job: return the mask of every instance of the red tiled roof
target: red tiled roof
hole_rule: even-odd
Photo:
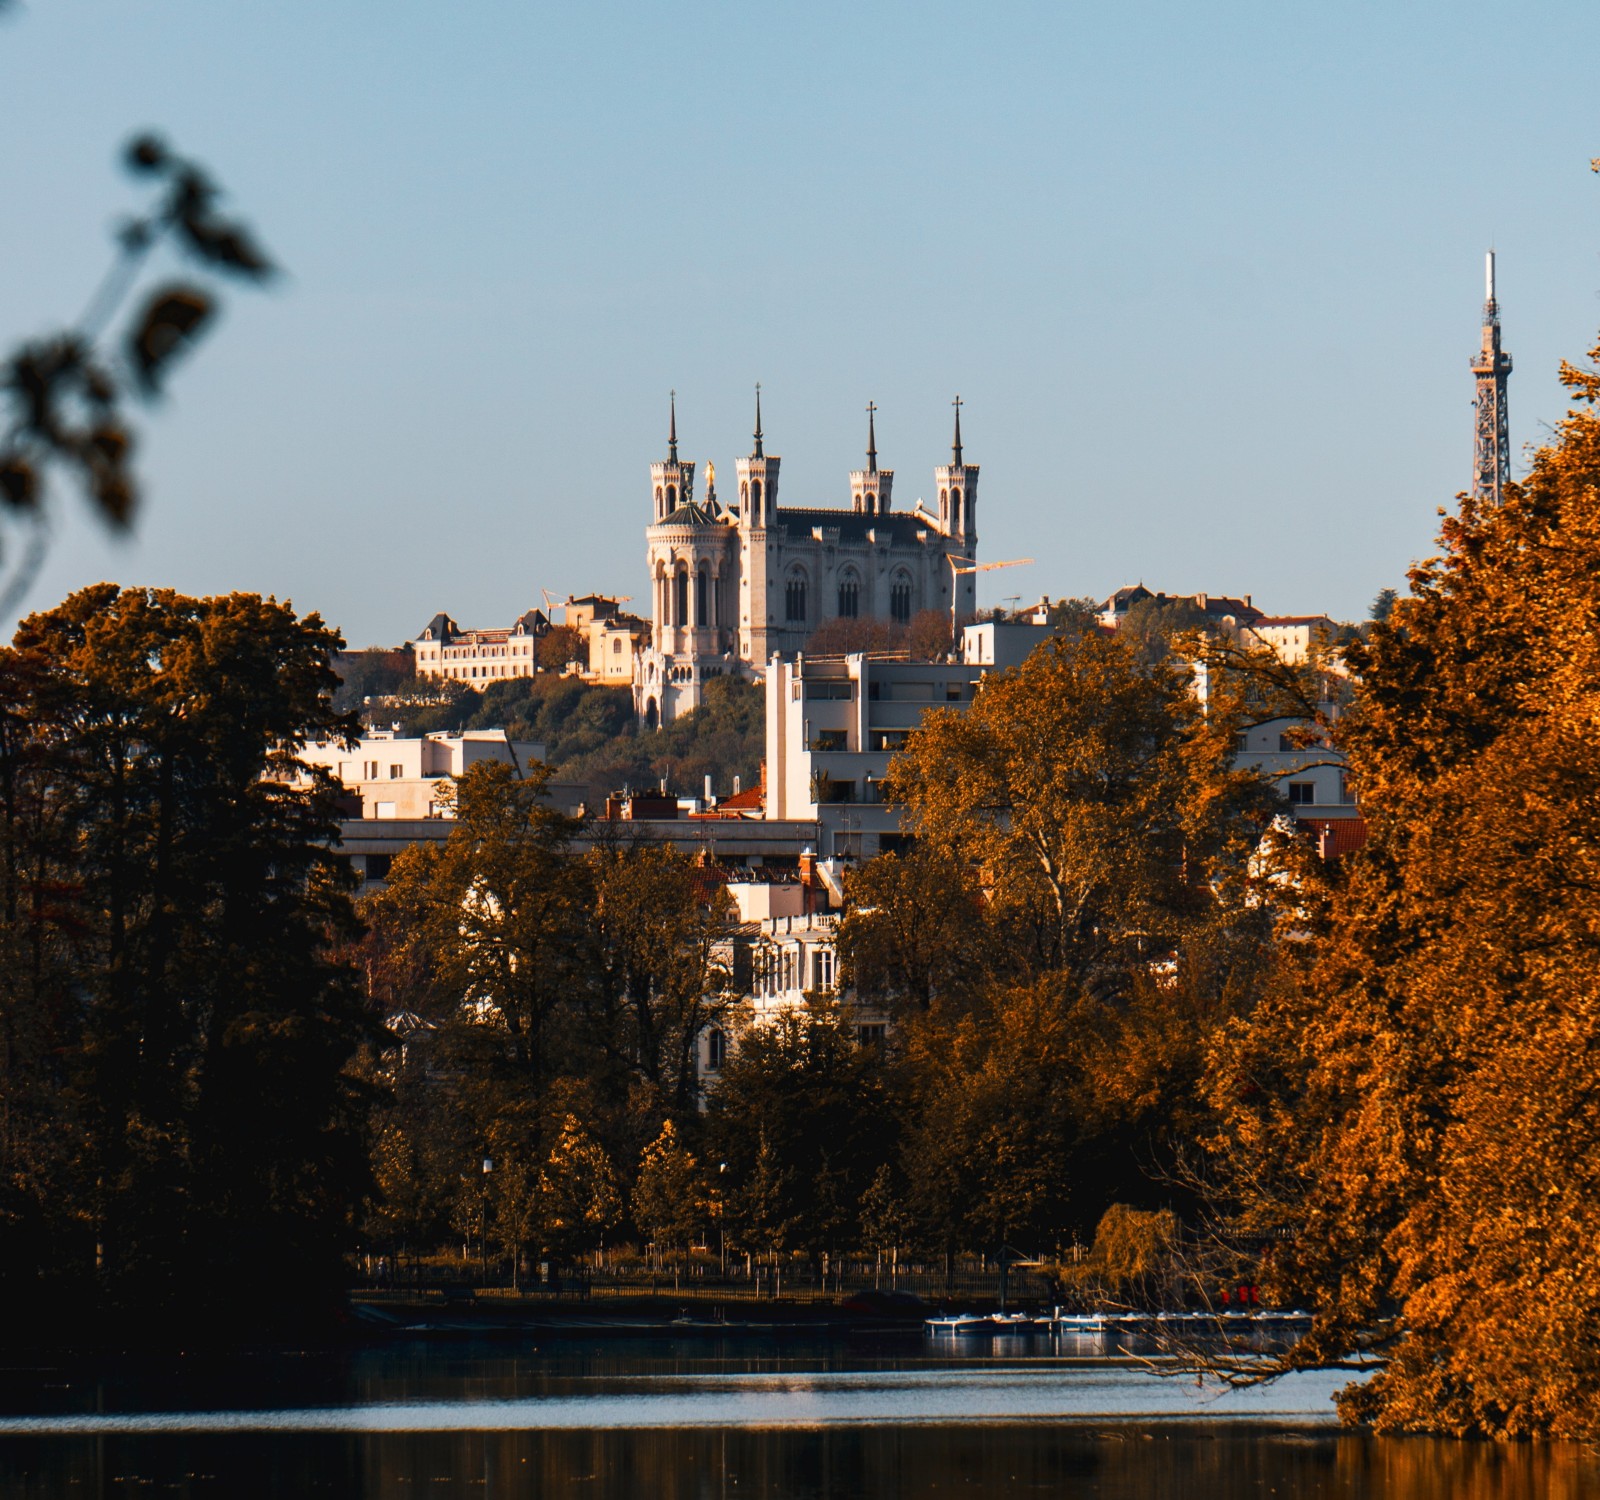
[[[1317,842],[1319,857],[1328,860],[1341,858],[1360,849],[1367,840],[1367,826],[1363,818],[1357,816],[1345,818],[1302,818],[1297,821],[1311,833]]]

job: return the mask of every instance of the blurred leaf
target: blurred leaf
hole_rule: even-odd
[[[155,134],[145,133],[133,138],[125,148],[124,163],[128,170],[141,174],[161,171],[170,164],[170,154],[164,142]]]
[[[124,529],[130,524],[137,502],[137,493],[131,478],[124,469],[119,467],[96,474],[92,488],[93,499],[103,518],[115,528]]]
[[[259,279],[265,279],[276,272],[273,264],[243,225],[196,219],[185,219],[180,226],[191,249],[202,259],[211,264]]]
[[[214,312],[212,300],[202,291],[190,285],[170,285],[153,293],[129,338],[128,353],[141,386],[149,393],[158,389],[167,363],[186,344],[192,341]]]
[[[8,456],[0,460],[0,502],[13,509],[26,510],[35,508],[38,498],[38,477],[31,464],[18,456]]]

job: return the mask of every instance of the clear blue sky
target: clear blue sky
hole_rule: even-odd
[[[768,450],[784,455],[783,497],[794,504],[845,504],[871,398],[899,504],[929,495],[959,391],[969,458],[982,464],[981,553],[1038,563],[985,577],[983,599],[1103,593],[1135,579],[1171,591],[1249,592],[1268,610],[1354,616],[1432,546],[1437,512],[1466,481],[1483,249],[1498,244],[1515,446],[1536,440],[1564,409],[1555,367],[1589,348],[1600,320],[1600,118],[1600,6],[1587,3],[1235,3],[535,4],[525,0],[137,0],[31,0],[0,23],[1,342],[43,331],[75,315],[106,264],[106,229],[134,199],[113,158],[129,131],[150,125],[213,167],[291,275],[268,295],[241,292],[152,419],[142,460],[149,506],[133,541],[113,545],[68,505],[35,608],[100,577],[204,591],[270,591],[341,625],[354,644],[399,641],[443,608],[467,625],[502,623],[550,591],[643,593],[648,463],[663,455],[668,388],[677,387],[684,455],[726,467],[749,447],[751,388],[763,382]]]

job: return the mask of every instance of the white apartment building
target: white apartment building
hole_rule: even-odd
[[[821,824],[824,856],[868,858],[892,846],[901,836],[898,808],[883,804],[880,789],[890,761],[930,707],[967,707],[984,673],[1017,665],[1051,634],[1045,625],[1010,621],[981,623],[963,630],[962,661],[942,663],[913,662],[893,655],[771,658],[766,679],[767,818],[812,818]]]
[[[361,798],[361,817],[371,819],[427,819],[448,815],[448,789],[471,766],[487,760],[511,765],[518,777],[525,777],[532,763],[543,759],[545,748],[542,743],[510,740],[504,730],[465,731],[458,734],[436,733],[417,738],[398,738],[391,730],[369,732],[352,746],[326,741],[311,742],[300,753],[301,760],[328,770],[349,792]]]
[[[721,1026],[708,1028],[699,1040],[699,1069],[703,1081],[715,1080],[740,1032],[804,1007],[809,996],[830,996],[845,1007],[863,1042],[882,1042],[887,1034],[888,1014],[877,1007],[861,1006],[852,992],[841,990],[836,940],[838,912],[843,900],[842,865],[840,861],[814,859],[809,852],[802,855],[800,879],[732,881],[727,887],[737,910],[737,924],[724,953],[739,999]]]
[[[1286,797],[1296,818],[1353,818],[1360,816],[1354,795],[1349,786],[1343,755],[1324,744],[1307,738],[1311,728],[1303,720],[1280,718],[1254,725],[1240,734],[1234,767],[1254,771],[1266,778]],[[1337,714],[1330,704],[1326,711]]]
[[[1309,660],[1314,648],[1331,646],[1340,629],[1339,624],[1323,614],[1307,616],[1263,616],[1247,625],[1246,637],[1272,649],[1285,664],[1302,664]]]

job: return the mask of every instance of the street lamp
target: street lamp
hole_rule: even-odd
[[[488,1182],[494,1164],[492,1158],[484,1157],[482,1163],[480,1198],[480,1287],[487,1287],[486,1225],[486,1217]]]

